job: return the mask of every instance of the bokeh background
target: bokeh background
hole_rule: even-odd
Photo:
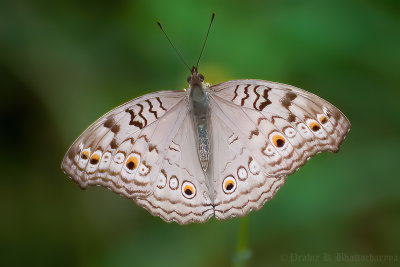
[[[217,14],[200,67],[208,82],[217,83],[232,79],[251,78],[276,81],[291,84],[312,92],[333,103],[345,113],[352,123],[352,128],[338,154],[319,154],[289,178],[279,193],[260,210],[248,215],[248,250],[251,255],[246,264],[252,266],[392,266],[400,263],[400,177],[399,173],[400,129],[400,2],[395,0],[309,1],[210,1],[121,1],[46,1],[10,0],[0,2],[0,77],[1,99],[0,261],[2,265],[61,266],[231,266],[236,253],[240,219],[221,222],[213,219],[205,224],[184,226],[165,223],[128,200],[101,188],[93,188],[83,191],[62,173],[60,166],[63,155],[78,135],[97,118],[112,108],[142,94],[165,89],[181,89],[185,87],[188,73],[154,22],[160,20],[189,63],[196,61],[212,11]]]

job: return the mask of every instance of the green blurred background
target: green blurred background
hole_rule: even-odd
[[[164,223],[130,201],[102,188],[93,188],[83,191],[62,173],[60,166],[63,155],[78,135],[97,118],[112,108],[142,94],[165,89],[183,89],[186,85],[187,72],[154,22],[160,20],[189,63],[196,61],[212,11],[216,11],[216,17],[200,67],[208,82],[214,84],[232,79],[251,78],[276,81],[294,85],[312,92],[331,102],[343,111],[352,123],[352,128],[338,154],[327,153],[316,156],[290,178],[276,196],[260,210],[249,215],[249,266],[392,266],[400,263],[400,177],[399,173],[400,87],[400,1],[255,1],[175,1],[36,1],[10,0],[0,2],[0,42],[1,134],[0,241],[0,261],[2,265],[59,266],[230,266],[235,255],[240,219],[219,222],[213,219],[205,224],[184,226]],[[349,257],[372,255],[374,260],[349,260],[342,262],[336,257],[338,252]],[[393,256],[394,260],[377,260],[376,256]]]

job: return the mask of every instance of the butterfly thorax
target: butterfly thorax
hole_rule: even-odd
[[[208,102],[206,88],[203,82],[204,78],[202,75],[197,73],[197,69],[193,66],[191,75],[188,79],[189,85],[189,103],[193,121],[195,128],[197,131],[196,142],[197,140],[197,148],[200,161],[203,170],[206,171],[208,166],[209,158],[209,151],[208,118]]]

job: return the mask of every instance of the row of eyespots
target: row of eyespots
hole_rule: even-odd
[[[189,199],[193,198],[196,194],[197,190],[193,183],[192,183],[188,181],[184,181],[181,186],[181,191],[184,197],[185,197]],[[167,183],[167,175],[165,171],[166,170],[161,170],[156,186],[161,189],[165,187]],[[179,182],[178,178],[174,175],[172,175],[169,180],[169,188],[172,190],[176,190],[179,186]]]
[[[284,147],[286,143],[286,139],[281,134],[277,132],[273,132],[270,136],[271,142],[276,148],[284,148]],[[320,124],[315,120],[311,119],[310,118],[307,122],[310,129],[314,132],[318,132],[321,128]],[[290,138],[294,137],[296,135],[296,131],[292,128],[291,127],[287,127],[284,131],[286,135]],[[318,119],[322,125],[328,123],[328,121],[327,116],[319,114],[321,115],[318,115]],[[268,152],[267,150],[267,154],[271,154],[272,152],[270,148]],[[300,130],[305,130],[305,128],[304,128]]]
[[[98,150],[92,154],[89,161],[88,172],[94,171],[99,163],[103,163],[103,165],[109,163],[109,157],[110,153],[108,152],[102,154],[102,151]],[[132,173],[136,170],[140,163],[140,155],[135,153],[131,153],[127,158],[125,162],[125,167],[128,173]],[[90,148],[86,148],[81,153],[81,160],[79,164],[82,169],[90,157]],[[118,164],[122,164],[124,162],[125,156],[123,153],[119,152],[114,157],[114,162]],[[142,164],[142,165],[139,171],[141,174],[145,175],[149,172],[149,168]],[[100,162],[101,158],[103,161]],[[103,154],[103,159],[102,158]]]
[[[236,190],[237,184],[235,177],[233,175],[229,175],[223,180],[222,184],[222,188],[223,190],[226,194],[230,194],[232,193]],[[249,162],[248,165],[250,172],[254,175],[258,175],[260,171],[260,168],[258,164],[251,158],[249,158]],[[248,177],[248,172],[246,168],[242,166],[240,166],[237,171],[237,175],[239,179],[239,180],[243,181],[247,179]]]

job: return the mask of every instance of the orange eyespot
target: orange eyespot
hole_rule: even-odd
[[[320,118],[318,118],[321,124],[324,124],[328,122],[328,118],[327,120],[326,116],[322,115],[320,116],[318,117]]]
[[[225,178],[223,182],[223,191],[228,194],[230,194],[234,192],[236,188],[236,181],[234,177],[233,176],[229,176]]]
[[[185,197],[190,199],[194,197],[196,193],[196,190],[194,185],[190,182],[187,182],[187,181],[182,184],[182,193]]]
[[[273,143],[276,147],[280,148],[284,146],[285,144],[285,138],[279,134],[275,134],[272,138]]]
[[[91,158],[90,160],[90,164],[94,165],[98,163],[100,159],[100,155],[98,153],[94,153]]]
[[[311,121],[309,124],[310,129],[315,132],[319,130],[321,128],[319,124],[315,121]]]
[[[133,170],[137,168],[138,164],[138,158],[135,156],[131,156],[127,159],[126,164],[126,166],[129,170]]]
[[[81,155],[81,158],[85,160],[89,158],[89,151],[88,150],[84,150]]]

